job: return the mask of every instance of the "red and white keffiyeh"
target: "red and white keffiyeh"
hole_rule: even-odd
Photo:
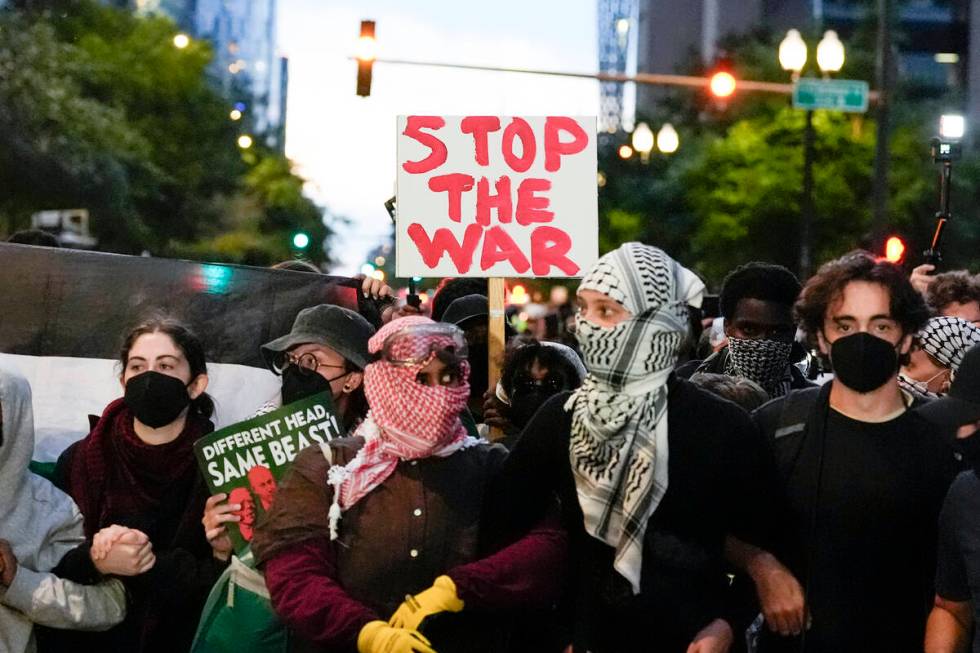
[[[383,359],[365,366],[364,375],[365,392],[370,409],[366,418],[354,433],[366,439],[366,444],[346,466],[334,466],[329,470],[328,483],[334,487],[334,500],[330,510],[331,539],[336,539],[340,514],[382,483],[393,473],[401,460],[414,460],[434,456],[445,457],[481,441],[468,436],[459,416],[469,397],[469,364],[462,361],[463,382],[457,386],[426,386],[416,380],[417,373],[429,362],[408,366],[395,365]],[[410,316],[392,322],[382,328],[369,340],[368,347],[371,354],[381,351],[386,340],[396,333],[415,326],[437,324],[430,319],[419,316]],[[438,349],[442,338],[450,345],[450,339],[431,333],[404,337],[404,346],[417,350],[432,347]]]

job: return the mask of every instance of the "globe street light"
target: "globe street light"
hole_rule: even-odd
[[[237,140],[238,146],[242,149],[248,149],[252,146],[253,142],[252,137],[246,134],[242,134]]]
[[[845,53],[844,46],[838,37],[837,33],[832,30],[827,30],[818,45],[816,54],[818,66],[823,73],[839,72],[842,67],[845,60]]]
[[[676,130],[670,123],[665,123],[658,132],[656,140],[657,146],[660,151],[665,154],[671,154],[677,151],[679,144],[679,136]]]
[[[190,43],[190,39],[188,35],[183,33],[177,33],[173,38],[173,45],[179,49],[183,49],[187,47]]]
[[[791,72],[794,79],[798,78],[806,63],[807,59],[807,47],[799,31],[795,29],[790,29],[785,37],[779,45],[778,55],[779,61],[783,69]]]
[[[638,124],[633,132],[631,141],[633,150],[639,152],[641,156],[641,160],[645,163],[649,161],[649,156],[655,145],[655,140],[653,132],[644,121]]]

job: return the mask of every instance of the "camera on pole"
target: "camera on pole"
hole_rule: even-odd
[[[942,165],[940,173],[940,209],[936,215],[936,226],[930,246],[924,253],[925,261],[936,266],[942,259],[940,246],[944,229],[951,218],[950,203],[951,178],[953,161],[961,159],[962,147],[961,141],[965,130],[965,123],[962,115],[942,115],[940,122],[940,136],[931,140],[931,151],[934,162]]]

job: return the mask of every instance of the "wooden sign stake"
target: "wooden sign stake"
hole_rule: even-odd
[[[505,335],[505,278],[488,278],[489,323],[488,330],[488,387],[490,391],[494,392],[501,373],[501,363],[503,359],[506,344]],[[503,437],[502,431],[498,428],[492,428],[490,432],[490,441],[497,441]]]

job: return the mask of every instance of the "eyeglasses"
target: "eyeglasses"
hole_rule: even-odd
[[[458,327],[448,324],[425,324],[407,327],[391,335],[385,340],[382,350],[382,359],[393,365],[407,367],[424,365],[437,355],[448,365],[453,361],[464,359],[468,352],[465,336]]]
[[[297,367],[300,373],[304,375],[311,375],[316,374],[319,368],[335,368],[346,369],[346,365],[337,365],[321,363],[312,352],[308,352],[298,357],[292,355],[287,352],[282,352],[274,364],[275,371],[281,375],[289,365],[293,365]]]
[[[541,390],[552,393],[556,393],[563,389],[564,384],[561,379],[553,376],[546,377],[548,378],[538,380],[529,378],[515,380],[511,394],[514,395]]]

